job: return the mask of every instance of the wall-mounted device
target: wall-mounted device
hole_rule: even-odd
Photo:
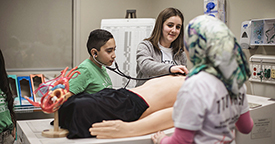
[[[241,28],[241,32],[240,41],[241,47],[246,49],[249,48],[255,48],[255,46],[263,45],[264,46],[270,46],[270,45],[274,46],[275,44],[275,18],[271,19],[254,19],[250,21],[244,21],[242,24]]]
[[[252,74],[249,80],[251,84],[251,91],[253,95],[257,95],[266,97],[273,98],[275,99],[275,94],[274,96],[275,90],[274,88],[275,84],[275,56],[269,55],[254,55],[250,57],[250,67]]]
[[[226,0],[204,0],[204,14],[205,14],[215,17],[219,18],[221,20],[226,23],[227,22],[226,19]]]
[[[250,48],[251,30],[251,21],[245,21],[242,23],[241,32],[240,43],[241,47],[246,49]]]

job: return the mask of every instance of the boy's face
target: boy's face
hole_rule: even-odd
[[[112,38],[108,40],[105,45],[104,45],[99,49],[101,50],[97,52],[97,60],[104,64],[108,66],[111,66],[114,61],[116,57],[115,50],[116,50],[116,46],[114,38]]]

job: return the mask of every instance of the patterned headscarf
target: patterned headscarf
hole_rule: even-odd
[[[225,23],[214,17],[205,15],[201,15],[191,20],[186,28],[185,35],[185,47],[189,53],[190,59],[194,66],[189,72],[188,77],[190,77],[200,72],[200,71],[204,71],[215,76],[223,82],[225,86],[228,91],[231,98],[235,98],[239,95],[238,91],[242,86],[246,80],[250,77],[251,73],[247,62],[246,57],[232,32],[229,29],[225,24]]]

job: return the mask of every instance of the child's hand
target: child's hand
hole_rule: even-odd
[[[152,140],[153,140],[154,144],[160,144],[161,140],[166,136],[164,132],[160,131],[157,132],[157,133],[151,136]]]
[[[176,66],[172,66],[170,69],[170,72],[173,73],[180,73],[185,74],[183,73],[187,74],[190,72],[188,70],[185,66],[181,65],[174,65]]]

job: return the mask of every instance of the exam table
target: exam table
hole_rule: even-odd
[[[125,138],[111,139],[98,139],[94,138],[74,139],[67,139],[66,137],[58,138],[47,138],[42,136],[42,131],[48,129],[53,129],[53,126],[49,123],[54,119],[49,119],[27,120],[17,121],[17,139],[16,144],[56,144],[60,143],[65,144],[86,144],[90,143],[95,144],[107,144],[105,143],[112,144],[153,144],[151,137],[152,134],[141,136]],[[236,144],[271,144],[275,142],[275,101],[272,99],[264,97],[252,95],[248,95],[248,100],[250,107],[250,113],[252,118],[254,122],[254,126],[251,132],[247,135],[239,133],[237,130],[236,135]],[[164,131],[167,135],[172,135],[174,128],[171,128]]]
[[[16,144],[68,144],[153,144],[151,137],[152,134],[150,134],[142,136],[123,138],[111,139],[100,139],[92,138],[72,139],[67,139],[66,137],[58,138],[51,138],[43,137],[42,135],[42,131],[46,129],[53,129],[53,126],[49,123],[54,119],[40,119],[36,120],[29,120],[17,121],[17,137]],[[174,128],[171,128],[164,131],[166,134],[170,135],[174,132]]]

